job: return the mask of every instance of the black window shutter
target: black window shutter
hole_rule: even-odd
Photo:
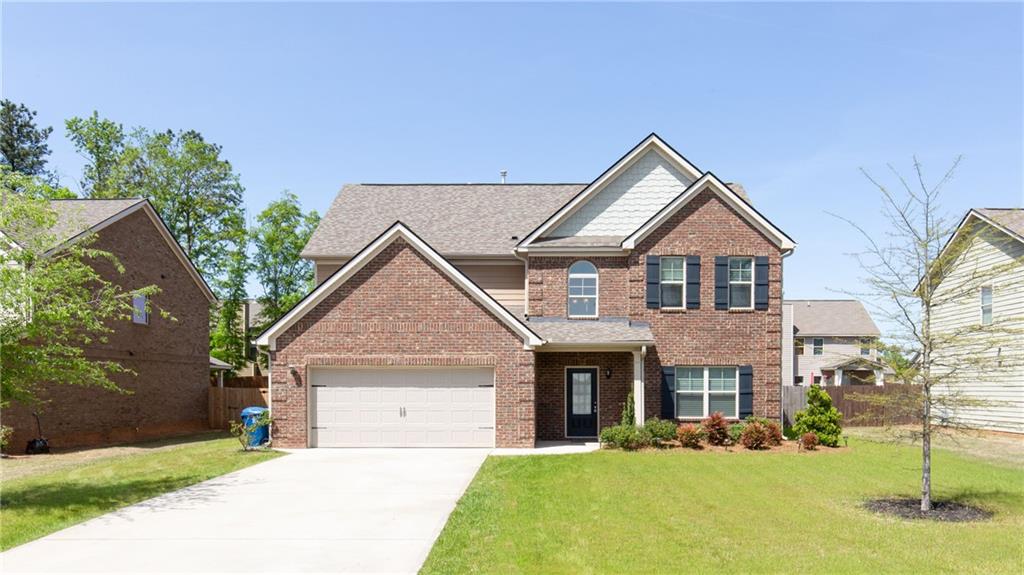
[[[767,310],[769,297],[769,262],[768,257],[762,256],[755,257],[754,268],[754,307],[758,310]]]
[[[675,419],[675,400],[674,396],[675,366],[662,366],[661,404],[661,419]]]
[[[686,309],[700,309],[700,256],[687,256],[686,261]]]
[[[728,256],[715,256],[715,310],[721,310],[728,309]]]
[[[744,419],[753,415],[753,373],[751,365],[739,366],[739,418]]]
[[[646,307],[650,309],[656,309],[660,308],[660,260],[659,256],[651,255],[646,255]]]

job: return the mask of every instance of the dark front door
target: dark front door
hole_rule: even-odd
[[[566,436],[571,437],[596,437],[598,430],[597,406],[597,376],[598,372],[596,368],[568,368],[566,374]]]

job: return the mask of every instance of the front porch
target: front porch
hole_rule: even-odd
[[[824,386],[874,385],[881,386],[885,383],[887,367],[882,363],[863,358],[851,358],[829,366],[823,366],[822,371],[822,378]]]
[[[636,421],[644,421],[643,349],[626,351],[579,351],[537,352],[535,362],[536,404],[536,442],[595,440],[602,428],[618,424],[631,391],[634,395]]]

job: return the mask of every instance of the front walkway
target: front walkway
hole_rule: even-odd
[[[5,574],[29,572],[249,572],[286,572],[417,573],[458,500],[489,452],[485,449],[312,449],[304,450],[119,510],[0,554],[0,571]]]

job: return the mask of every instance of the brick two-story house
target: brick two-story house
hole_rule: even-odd
[[[652,133],[589,184],[397,185],[351,185],[343,187],[303,253],[316,264],[318,287],[257,339],[271,353],[270,385],[277,446],[533,446],[536,441],[595,437],[601,428],[616,423],[632,390],[638,419],[654,416],[686,420],[720,410],[732,419],[752,415],[780,418],[782,264],[796,244],[757,210],[740,188],[701,171]]]

